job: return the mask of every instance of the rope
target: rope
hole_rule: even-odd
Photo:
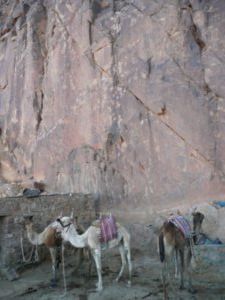
[[[20,242],[22,257],[22,261],[25,262],[26,262],[26,260],[24,254],[23,242],[23,238],[21,234]]]
[[[22,257],[22,262],[26,263],[31,262],[34,250],[34,246],[35,248],[35,262],[39,261],[38,249],[37,245],[38,247],[37,243],[35,246],[33,244],[32,247],[30,257],[29,255],[27,259],[26,260],[24,253],[23,239],[23,235],[21,234],[20,242]]]
[[[64,253],[64,245],[62,242],[62,271],[63,275],[64,287],[64,295],[63,293],[62,297],[66,295],[67,291],[66,277],[65,274],[65,268]]]
[[[35,249],[35,262],[38,262],[39,260],[38,248],[38,244],[36,242]]]
[[[32,256],[34,248],[34,246],[32,246],[31,254],[30,255],[28,259],[25,258],[24,251],[23,240],[23,236],[21,235],[20,243],[21,247],[22,259],[22,261],[26,263],[31,261]]]
[[[190,239],[190,247],[192,256],[195,261],[195,259],[196,257],[194,252],[194,248],[193,235],[192,235]]]

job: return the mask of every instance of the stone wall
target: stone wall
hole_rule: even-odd
[[[57,218],[61,212],[65,215],[70,215],[72,210],[74,210],[74,214],[78,217],[79,221],[83,226],[87,227],[96,217],[97,212],[95,199],[90,195],[82,195],[74,194],[70,196],[66,195],[62,196],[58,195],[52,196],[44,196],[37,198],[25,198],[21,197],[0,199],[0,246],[1,244],[0,253],[0,266],[12,266],[22,261],[22,256],[20,240],[22,236],[24,241],[24,246],[26,257],[30,254],[30,245],[27,239],[24,226],[21,221],[24,216],[33,216],[34,224],[34,230],[41,232],[46,226]]]
[[[57,218],[61,212],[65,215],[70,215],[73,210],[74,212],[74,216],[78,216],[78,221],[85,229],[98,217],[100,213],[108,213],[109,211],[101,210],[101,204],[95,195],[87,194],[70,194],[66,195],[62,195],[42,196],[35,198],[16,197],[0,199],[0,268],[8,266],[13,267],[22,261],[21,242],[21,235],[23,239],[25,256],[27,257],[30,253],[31,247],[27,239],[24,226],[21,222],[24,216],[33,216],[34,228],[37,232],[43,231],[45,227]],[[131,241],[132,251],[141,251],[156,255],[154,238],[153,235],[146,227],[145,219],[142,221],[136,221],[141,218],[129,215],[126,211],[117,210],[111,211],[119,222],[125,226],[131,232]],[[43,245],[39,250],[42,254],[42,259],[49,258],[49,254]]]
[[[194,279],[204,284],[207,284],[208,288],[211,284],[214,288],[224,283],[225,275],[225,249],[224,245],[203,245],[194,247],[195,259],[193,262]]]

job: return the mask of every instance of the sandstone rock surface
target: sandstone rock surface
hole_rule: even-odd
[[[155,209],[186,205],[211,199],[220,199],[224,197],[225,163],[225,67],[225,2],[221,0],[202,1],[198,0],[153,0],[82,0],[70,1],[36,0],[13,1],[1,0],[0,29],[0,181],[0,197],[19,195],[24,187],[32,187],[34,182],[45,183],[47,194],[58,193],[90,193],[98,196],[106,207],[119,207],[142,213]]]

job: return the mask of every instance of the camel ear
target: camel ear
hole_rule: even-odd
[[[196,206],[191,210],[191,213],[194,217],[197,210],[197,206]]]

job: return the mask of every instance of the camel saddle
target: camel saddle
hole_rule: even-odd
[[[117,238],[117,229],[115,217],[112,215],[102,215],[100,219],[100,223],[101,235],[100,240],[102,243],[106,243],[116,238]]]
[[[169,217],[168,221],[175,225],[182,233],[186,239],[191,238],[191,227],[187,219],[180,215],[175,215],[170,217]]]
[[[100,228],[100,242],[103,243],[107,243],[112,240],[116,238],[117,238],[117,228],[116,221],[114,216],[110,214],[111,215],[102,215],[99,220],[96,220],[92,225]]]

